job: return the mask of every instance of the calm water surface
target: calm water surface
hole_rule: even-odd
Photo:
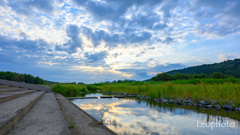
[[[99,121],[103,120],[103,124],[118,134],[145,134],[156,135],[161,134],[198,135],[207,135],[211,134],[222,135],[230,135],[235,134],[240,135],[240,122],[227,117],[217,116],[210,115],[205,113],[200,113],[193,110],[189,110],[181,108],[167,106],[158,104],[153,105],[148,102],[144,101],[140,101],[133,99],[120,99],[116,98],[108,99],[81,99],[73,100],[72,102],[84,110],[92,116]],[[88,96],[100,96],[103,94],[89,94]],[[212,128],[208,127],[210,122],[212,124]],[[240,112],[239,115],[240,118]]]

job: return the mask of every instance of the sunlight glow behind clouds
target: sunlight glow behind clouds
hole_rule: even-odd
[[[56,75],[52,77],[43,74],[45,70],[47,73],[51,68],[64,69],[67,75],[71,75],[74,69],[75,81],[80,81],[90,83],[101,80],[103,81],[126,78],[139,80],[148,79],[156,73],[198,64],[218,62],[229,59],[239,58],[239,51],[240,22],[239,6],[240,2],[236,0],[211,0],[213,1],[201,0],[188,1],[182,0],[166,0],[158,1],[150,0],[146,1],[142,0],[138,1],[132,0],[125,1],[119,0],[114,1],[108,0],[93,1],[91,0],[33,0],[29,1],[25,0],[8,0],[0,2],[0,55],[1,57],[0,64],[5,66],[0,70],[13,70],[16,72],[30,73],[24,66],[28,62],[28,66],[37,68],[43,73],[31,73],[35,75],[43,76],[54,81],[72,81],[69,76],[62,76],[66,79],[61,79]],[[88,76],[93,79],[95,74],[103,74],[98,79],[90,81],[81,76]],[[12,56],[17,56],[17,62]],[[18,66],[20,69],[13,68]]]

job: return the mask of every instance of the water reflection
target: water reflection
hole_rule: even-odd
[[[179,108],[173,105],[166,105],[156,104],[153,102],[140,101],[132,99],[123,99],[114,98],[110,99],[83,99],[73,100],[72,102],[77,105],[99,121],[103,120],[104,125],[105,125],[112,130],[118,134],[150,134],[154,135],[161,134],[202,134],[240,134],[239,122],[235,120],[225,117],[198,112],[194,110]],[[217,122],[215,121],[223,123],[234,123],[237,125],[233,127],[213,127],[212,129],[209,127],[202,127],[196,124],[211,122]],[[90,96],[96,96],[95,94]]]

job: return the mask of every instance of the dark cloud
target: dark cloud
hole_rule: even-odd
[[[40,52],[46,49],[46,46],[49,44],[42,39],[33,40],[23,39],[18,39],[5,36],[1,35],[0,36],[0,40],[1,48],[3,49],[10,50],[14,50],[15,48],[15,51],[23,51],[25,50],[29,52]]]
[[[111,44],[112,46],[116,44],[112,44],[114,43],[117,43],[119,40],[120,36],[117,34],[111,35],[103,30],[98,30],[94,32],[93,31],[92,29],[88,28],[83,26],[82,28],[81,26],[81,30],[83,34],[84,35],[91,40],[93,44],[95,47],[99,45],[101,40],[103,40]]]
[[[105,61],[103,60],[107,57],[108,53],[109,52],[103,51],[95,53],[89,53],[87,52],[86,51],[85,56],[87,59],[87,61],[85,61],[91,65],[95,65],[93,66],[100,65],[104,65]]]
[[[178,69],[186,68],[186,66],[181,64],[175,63],[177,64],[173,64],[159,65],[154,67],[150,69],[149,70],[149,71],[154,72],[165,72],[173,70]]]
[[[130,42],[131,43],[135,43],[144,41],[150,39],[152,35],[148,32],[140,32],[138,33],[133,33],[129,35],[125,35],[125,38],[127,39],[125,39],[127,43]]]
[[[81,31],[90,39],[95,46],[99,45],[100,41],[104,40],[108,46],[115,47],[119,43],[124,45],[143,42],[144,41],[148,41],[152,38],[152,33],[146,30],[162,31],[167,32],[163,30],[168,27],[168,20],[171,16],[171,11],[176,8],[178,4],[178,0],[137,0],[139,1],[134,0],[130,0],[126,1],[118,0],[113,1],[111,0],[97,1],[77,0],[73,0],[74,3],[80,7],[83,8],[92,15],[94,20],[98,21],[106,21],[111,24],[109,27],[110,33],[103,30],[98,30],[94,31],[87,27],[81,27]],[[164,42],[169,43],[174,40],[170,38]],[[163,16],[159,15],[158,11],[159,12],[163,12]],[[130,18],[125,17],[129,16]]]
[[[111,34],[103,30],[98,30],[94,32],[93,31],[93,30],[89,28],[82,26],[84,27],[81,27],[82,34],[86,36],[91,40],[95,47],[99,45],[102,40],[106,41],[108,46],[114,47],[119,43],[126,44],[133,43],[142,42],[151,38],[152,35],[148,32],[144,31],[143,32],[135,33],[130,32],[126,33],[119,35],[121,34]]]
[[[67,25],[66,32],[67,36],[71,38],[71,39],[68,43],[69,47],[70,45],[69,51],[72,52],[76,52],[77,47],[81,48],[82,47],[81,42],[81,38],[79,36],[80,32],[78,26],[76,25]]]
[[[83,8],[87,11],[92,14],[94,19],[98,21],[107,21],[111,23],[111,30],[120,32],[124,31],[129,31],[130,27],[131,34],[141,32],[141,29],[146,29],[158,31],[163,31],[169,34],[172,30],[167,24],[168,20],[172,17],[172,11],[177,7],[181,7],[189,11],[199,23],[198,31],[203,34],[213,34],[223,36],[236,33],[240,31],[239,25],[240,13],[240,1],[236,0],[200,0],[190,1],[168,0],[141,0],[137,1],[135,0],[131,0],[125,1],[119,0],[111,1],[113,0],[97,1],[77,0],[73,0],[75,4]],[[155,11],[163,12],[162,16]],[[165,28],[169,28],[168,31],[164,31]],[[126,16],[130,16],[130,18],[126,18]],[[129,35],[127,32],[123,34]],[[227,25],[223,24],[226,23]],[[118,28],[121,27],[121,29]]]
[[[177,6],[178,2],[178,0],[164,0],[137,0],[139,1],[133,0],[129,0],[125,1],[119,0],[111,1],[113,0],[97,1],[77,0],[73,0],[74,3],[83,8],[94,16],[93,18],[98,21],[106,21],[111,22],[112,28],[110,29],[114,30],[121,31],[125,29],[132,28],[132,32],[139,32],[139,29],[143,29],[162,30],[167,27],[167,24],[168,18],[172,17],[170,12]],[[163,13],[163,17],[156,13],[156,11],[164,12]],[[126,16],[131,16],[131,18],[126,18]],[[118,28],[121,27],[121,29]],[[162,21],[161,23],[159,22]]]
[[[80,30],[78,26],[76,25],[70,24],[66,26],[66,32],[67,36],[71,39],[67,41],[69,42],[63,44],[57,45],[55,45],[55,50],[58,51],[62,51],[66,52],[70,54],[75,53],[77,50],[77,48],[82,48],[82,41],[80,35]]]

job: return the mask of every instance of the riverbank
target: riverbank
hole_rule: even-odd
[[[174,81],[164,82],[143,82],[121,83],[108,83],[90,84],[86,85],[82,84],[78,85],[74,84],[57,84],[52,86],[52,90],[60,93],[68,97],[80,96],[84,96],[84,92],[96,92],[96,90],[100,90],[110,95],[114,94],[120,96],[124,95],[125,96],[137,96],[137,98],[144,100],[154,100],[155,102],[172,103],[180,105],[186,105],[197,106],[201,108],[212,108],[233,110],[240,111],[240,79],[235,78],[217,79],[211,79],[207,78],[207,79],[178,80]]]

